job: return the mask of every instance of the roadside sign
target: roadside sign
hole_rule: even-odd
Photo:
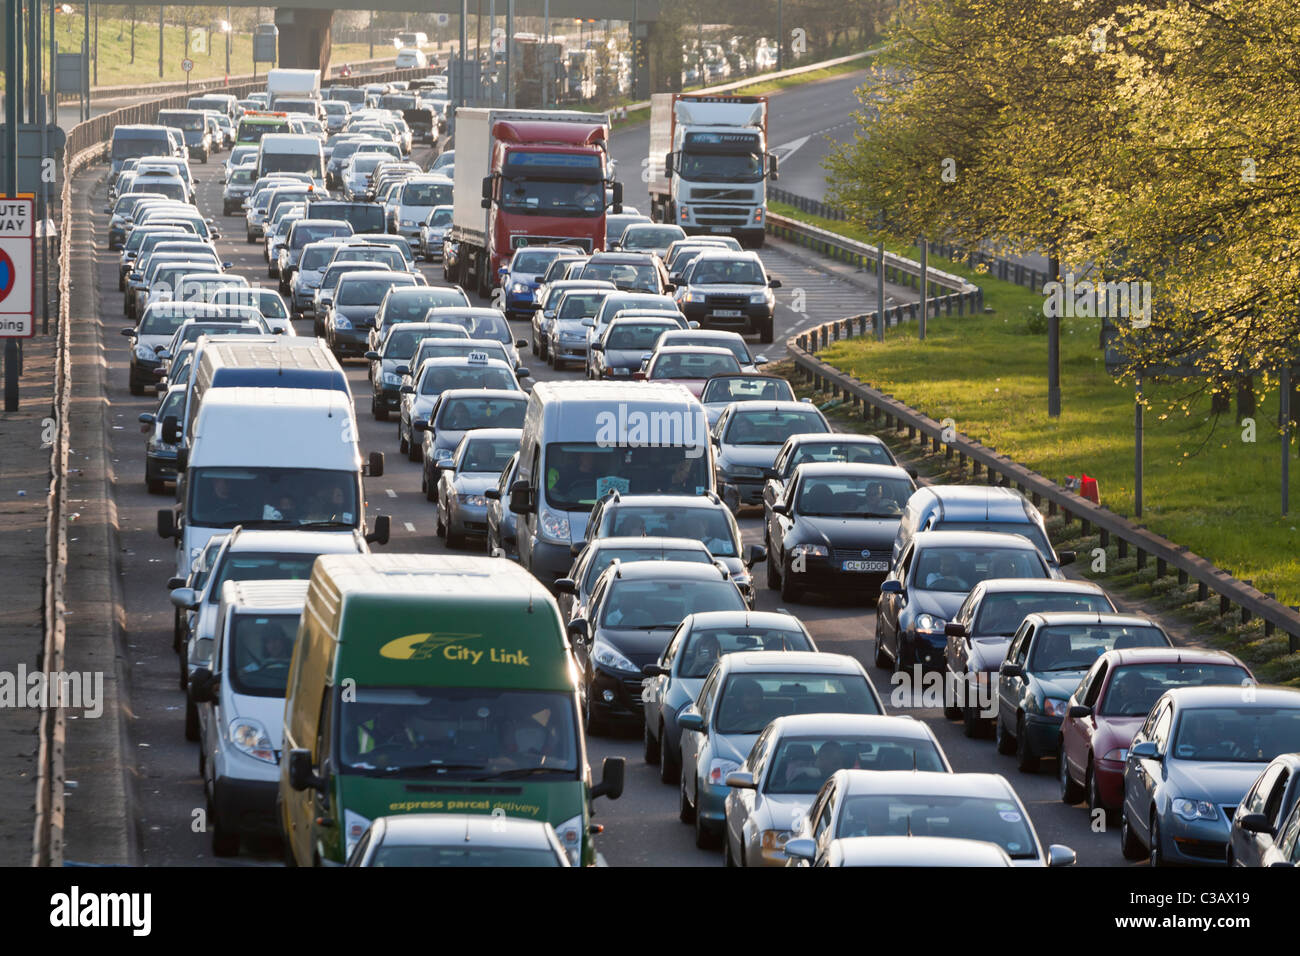
[[[192,71],[194,67],[194,61],[188,57],[183,59],[181,65],[184,72],[188,73]]]
[[[33,253],[34,221],[33,199],[29,198],[10,199],[0,197],[0,337],[32,337],[35,331],[33,317],[34,291],[34,257]]]
[[[438,26],[443,27],[447,26],[450,21],[450,14],[446,13],[438,13],[436,16],[436,22]]]

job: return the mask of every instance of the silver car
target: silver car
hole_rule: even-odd
[[[422,483],[427,498],[436,502],[436,534],[446,539],[448,547],[460,547],[469,536],[487,538],[487,491],[497,486],[502,470],[518,450],[522,430],[506,428],[484,428],[467,432],[450,458],[436,461],[426,461]]]
[[[727,775],[726,824],[723,838],[727,866],[784,866],[788,860],[783,847],[800,825],[822,784],[838,769],[852,769],[953,772],[937,739],[927,725],[910,717],[843,714],[800,714],[775,719],[760,736],[741,769]]]
[[[1002,775],[987,773],[906,772],[850,769],[836,771],[821,788],[794,836],[784,845],[790,866],[824,865],[832,843],[838,839],[921,836],[946,837],[992,843],[1002,848],[1017,867],[1070,866],[1075,862],[1075,851],[1061,845],[1043,846],[1019,796]]]
[[[911,836],[884,836],[880,837],[850,837],[833,840],[827,852],[817,865],[828,867],[944,867],[1014,867],[1014,863],[1004,850],[995,844],[958,838]]]

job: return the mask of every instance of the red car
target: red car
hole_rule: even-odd
[[[1073,805],[1086,797],[1090,812],[1103,808],[1109,821],[1116,815],[1122,803],[1124,766],[1129,745],[1158,698],[1169,689],[1184,686],[1254,683],[1253,673],[1236,656],[1223,651],[1194,648],[1158,647],[1111,650],[1100,655],[1070,698],[1062,725],[1059,767],[1062,800]]]
[[[695,397],[699,398],[708,379],[715,375],[738,374],[741,370],[738,360],[730,350],[718,347],[692,346],[665,346],[657,350],[650,359],[645,370],[633,374],[633,379],[654,381],[667,380],[676,381],[688,388]]]

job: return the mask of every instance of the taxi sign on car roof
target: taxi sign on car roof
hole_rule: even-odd
[[[483,351],[473,351],[468,354],[468,361],[472,363],[488,363],[489,357],[487,353]]]

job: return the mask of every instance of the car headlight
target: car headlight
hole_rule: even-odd
[[[139,360],[154,362],[159,361],[155,350],[148,345],[138,344],[134,348],[134,354]]]
[[[619,651],[610,644],[598,638],[593,644],[592,657],[595,662],[606,668],[633,673],[639,673],[640,669]]]
[[[559,334],[562,341],[575,343],[585,341],[586,337],[584,333],[572,331],[563,331]]]
[[[1186,820],[1206,819],[1213,820],[1218,818],[1218,808],[1210,802],[1176,797],[1171,801],[1172,812]]]
[[[928,633],[943,633],[945,623],[944,619],[938,617],[927,613],[922,613],[917,616],[915,623],[915,630],[919,632]]]
[[[567,855],[572,866],[581,866],[583,818],[580,814],[555,827],[557,836]]]
[[[351,330],[353,327],[350,321],[344,316],[340,314],[336,314],[333,319],[334,327],[338,330]]]
[[[688,291],[683,296],[682,302],[693,303],[703,303],[706,298],[705,293]]]
[[[417,226],[418,224],[416,220],[406,219],[400,220],[400,226],[409,228]]]
[[[228,733],[230,742],[238,750],[256,759],[271,763],[276,763],[274,747],[263,725],[257,719],[236,717],[229,722]]]
[[[570,535],[570,529],[568,517],[562,513],[552,511],[542,508],[539,514],[539,524],[544,537],[563,542],[568,542]]]
[[[766,291],[751,294],[749,301],[753,304],[767,304],[770,293]]]
[[[177,446],[176,444],[159,441],[153,439],[149,439],[146,444],[148,450],[158,453],[175,453]]]
[[[530,290],[527,285],[521,282],[515,282],[511,284],[510,291],[515,294],[522,294],[526,293]]]
[[[382,384],[386,386],[398,387],[401,383],[401,377],[393,372],[383,372],[381,378]]]
[[[457,494],[457,498],[462,504],[472,507],[486,507],[487,501],[486,497],[481,494]]]
[[[201,552],[200,548],[195,547],[190,549],[189,561],[191,565],[197,560]]]
[[[813,544],[797,544],[791,548],[791,558],[804,557],[828,557],[829,553],[827,546]]]
[[[454,456],[455,447],[447,447],[435,446],[431,454],[432,461],[435,462]]]
[[[1112,761],[1123,762],[1127,759],[1128,748],[1113,748],[1105,754],[1102,759]]]
[[[715,786],[723,786],[727,775],[739,769],[740,764],[732,760],[716,758],[711,761],[707,779],[709,783]]]
[[[749,466],[737,465],[732,467],[727,471],[731,475],[737,477],[761,478],[764,474],[763,470],[754,466]]]
[[[1053,717],[1065,717],[1068,710],[1067,701],[1062,699],[1048,697],[1043,700],[1043,711],[1045,715]]]
[[[344,813],[345,847],[345,858],[349,858],[360,839],[370,826],[371,821],[352,810],[345,808]]]

